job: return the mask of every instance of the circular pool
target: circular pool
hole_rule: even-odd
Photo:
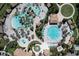
[[[58,25],[48,25],[44,28],[43,32],[44,36],[44,39],[47,39],[55,43],[60,41],[62,38],[62,32],[60,28],[59,29]]]
[[[34,48],[35,51],[38,52],[39,52],[41,48],[40,47],[39,45],[35,45]]]
[[[23,47],[27,47],[27,46],[29,42],[29,40],[24,37],[21,38],[17,41],[20,46]]]

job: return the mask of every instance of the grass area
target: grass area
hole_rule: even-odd
[[[42,44],[40,42],[36,41],[32,41],[28,46],[28,50],[32,50],[32,47],[34,47],[36,43],[37,44]]]
[[[0,11],[0,19],[3,18],[6,13],[6,10],[11,8],[11,5],[7,3],[6,5],[6,2]]]
[[[56,47],[50,47],[50,56],[59,56],[60,53],[58,52]]]
[[[78,29],[74,19],[71,20],[73,21],[75,28],[72,30],[74,31],[73,38],[74,36],[76,40],[78,37]]]
[[[72,30],[74,31],[73,37],[75,37],[75,39],[78,38],[77,35],[77,29]]]
[[[73,37],[75,38],[77,44],[79,41],[79,36],[78,32],[79,28],[78,30],[75,20],[76,19],[72,19],[75,27],[76,28],[72,30],[74,31]]]
[[[13,55],[13,51],[14,52],[16,48],[19,48],[19,46],[17,42],[18,41],[13,41],[9,43],[6,48],[5,51]]]
[[[75,9],[75,13],[72,19],[73,23],[74,23],[75,29],[73,30],[74,32],[73,37],[74,35],[76,42],[75,40],[75,44],[78,44],[79,46],[79,36],[78,32],[79,34],[78,23],[78,7],[75,6],[78,4],[73,4],[73,5]]]
[[[75,12],[73,17],[74,21],[76,21],[78,16],[78,9],[76,8],[76,4],[73,4],[74,8],[75,8]]]
[[[79,45],[79,37],[78,37],[75,42],[76,45]]]
[[[71,6],[67,4],[65,5],[63,5],[61,9],[61,12],[63,16],[68,17],[72,15],[73,11],[73,10],[72,6]]]
[[[3,5],[3,3],[0,3],[0,9]]]
[[[59,10],[58,5],[57,7],[56,3],[55,3],[51,4],[51,5],[48,9],[48,14],[52,14],[50,13],[54,14],[57,14]]]
[[[3,38],[0,38],[0,50],[3,50],[5,45],[10,41],[8,39],[4,40]]]

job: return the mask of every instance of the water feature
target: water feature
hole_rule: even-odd
[[[20,22],[20,18],[17,16],[16,16],[12,18],[11,23],[13,28],[17,29],[23,26],[21,24]]]
[[[62,32],[60,28],[59,29],[58,25],[47,25],[43,31],[44,31],[44,36],[45,36],[50,40],[54,42],[56,42],[62,39]]]
[[[27,38],[23,37],[18,40],[18,44],[23,47],[26,47],[28,44],[29,40]]]

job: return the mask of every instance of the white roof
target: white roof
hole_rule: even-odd
[[[60,47],[57,47],[58,52],[59,52],[63,50],[62,46],[58,46]]]

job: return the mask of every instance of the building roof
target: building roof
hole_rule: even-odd
[[[58,21],[58,15],[56,14],[50,14],[49,18],[49,22],[52,23],[57,23]]]
[[[32,56],[32,51],[29,51],[29,53],[26,49],[26,51],[20,48],[17,48],[14,52],[14,56]]]
[[[43,53],[45,56],[49,56],[50,52],[50,50],[46,49],[44,51],[43,49]]]
[[[63,48],[62,46],[58,46],[57,48],[58,52],[60,52],[64,49]]]
[[[70,40],[70,42],[74,43],[75,42],[75,38],[73,37],[71,37]]]

